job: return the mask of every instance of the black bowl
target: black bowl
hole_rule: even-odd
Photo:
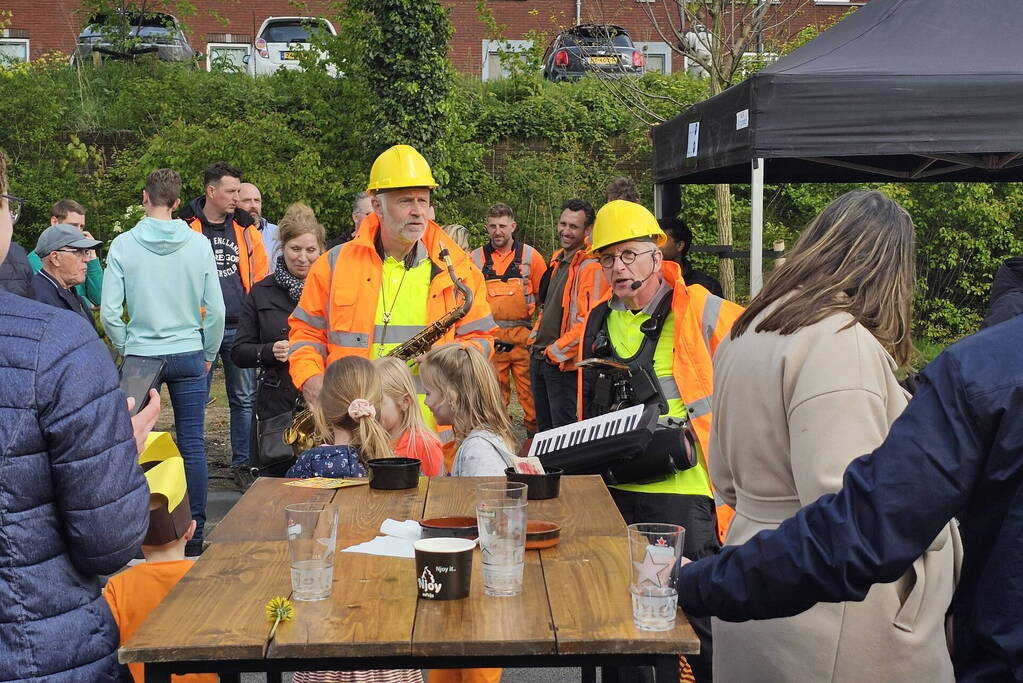
[[[563,470],[552,468],[544,474],[526,474],[516,473],[513,468],[506,468],[505,472],[507,481],[525,483],[527,487],[528,500],[540,500],[557,498],[560,490],[560,480]]]
[[[454,537],[475,540],[478,536],[478,526],[476,517],[459,516],[441,517],[421,520],[422,538]]]
[[[420,461],[413,458],[396,458],[371,459],[367,463],[369,484],[370,488],[381,490],[397,490],[415,488],[418,484],[420,473]]]

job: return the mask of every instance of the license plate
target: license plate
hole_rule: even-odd
[[[618,63],[617,57],[611,56],[596,56],[594,57],[589,57],[587,60],[589,64],[598,65],[613,65]]]
[[[297,53],[293,51],[280,51],[280,59],[283,61],[287,60],[296,61],[298,60]]]

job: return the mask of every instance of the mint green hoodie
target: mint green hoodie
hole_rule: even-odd
[[[108,252],[103,284],[100,315],[103,326],[114,347],[123,355],[168,355],[203,350],[205,361],[213,361],[223,338],[225,309],[212,249],[208,238],[190,229],[183,220],[163,220],[145,217],[131,230],[114,239]],[[128,311],[129,323],[122,322],[125,303]]]

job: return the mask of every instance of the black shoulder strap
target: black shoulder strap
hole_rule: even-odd
[[[495,279],[496,275],[493,268],[493,258],[492,260],[493,248],[489,242],[482,247],[483,255],[483,263],[481,271],[485,280]]]

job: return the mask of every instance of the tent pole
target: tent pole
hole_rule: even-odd
[[[751,194],[750,281],[750,298],[754,296],[762,289],[763,279],[763,211],[764,189],[764,158],[754,158],[752,162]]]

